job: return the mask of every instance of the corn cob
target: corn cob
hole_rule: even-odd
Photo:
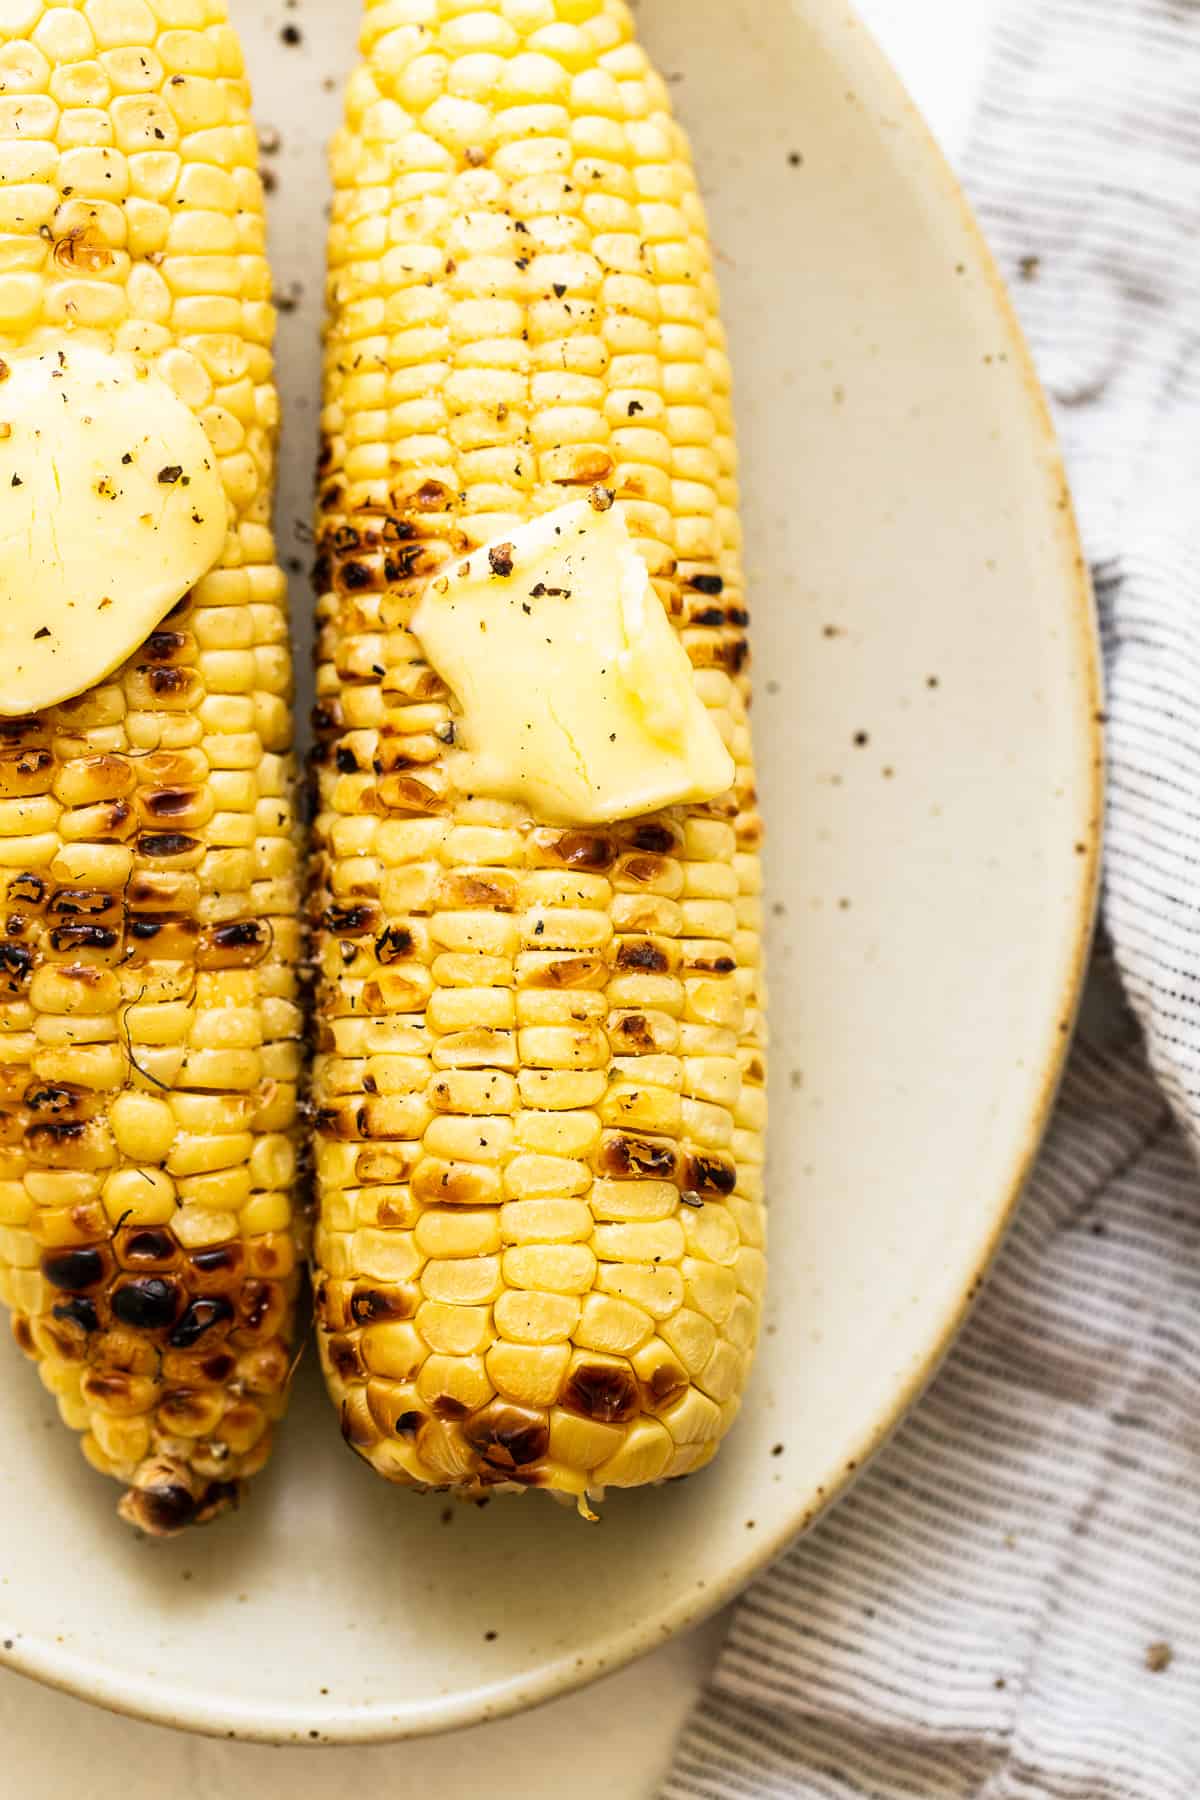
[[[318,792],[314,893],[320,1036],[316,1061],[317,1305],[321,1357],[347,1440],[386,1478],[465,1492],[536,1486],[577,1498],[693,1472],[710,1459],[738,1409],[758,1328],[763,1279],[764,996],[760,968],[760,823],[755,800],[730,378],[702,209],[685,138],[619,0],[367,0],[363,51],[335,152],[324,437],[318,495]],[[607,483],[691,658],[695,683],[737,764],[736,788],[718,801],[588,830],[541,824],[518,806],[455,791],[445,748],[454,724],[447,691],[407,628],[426,580],[448,560],[586,492]]]
[[[242,58],[221,0],[18,0],[0,13],[0,357],[79,344],[130,354],[164,378],[204,425],[228,500],[229,528],[220,560],[118,671],[81,696],[26,718],[0,720],[0,1285],[16,1334],[94,1466],[128,1484],[119,1509],[128,1521],[157,1534],[219,1513],[264,1461],[286,1391],[297,1277],[291,1194],[299,1053],[297,844],[285,583],[275,558],[269,518],[277,409],[262,201]]]

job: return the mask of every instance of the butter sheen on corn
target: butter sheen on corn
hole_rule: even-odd
[[[298,1003],[298,852],[285,591],[269,525],[277,412],[271,354],[273,324],[255,143],[241,53],[219,0],[29,0],[0,12],[0,360],[86,353],[152,372],[200,424],[228,516],[204,568],[182,571],[181,601],[118,668],[75,698],[0,724],[0,1295],[12,1310],[14,1330],[94,1466],[126,1483],[122,1515],[150,1532],[167,1532],[222,1511],[265,1460],[286,1391],[297,1277],[293,1204],[301,1019]],[[99,675],[114,645],[95,624]]]
[[[446,777],[458,790],[522,804],[538,819],[568,823],[608,823],[672,804],[713,799],[729,791],[736,769],[696,689],[692,668],[608,490],[596,488],[589,501],[566,504],[519,526],[429,582],[410,625],[422,652],[450,690],[455,708],[453,755],[447,757]]]
[[[219,558],[226,534],[228,509],[215,458],[199,419],[145,361],[70,339],[34,355],[12,355],[0,372],[0,555],[4,601],[0,611],[0,716],[19,717],[79,695],[116,670]]]
[[[704,220],[686,142],[620,0],[369,0],[345,124],[335,143],[323,453],[318,503],[318,808],[313,897],[318,984],[315,1145],[320,1211],[314,1246],[320,1352],[347,1441],[389,1479],[470,1493],[537,1486],[576,1499],[691,1472],[709,1461],[738,1410],[757,1333],[763,1284],[764,991],[760,955],[760,823],[755,800],[730,377]],[[725,794],[612,823],[545,819],[524,799],[475,792],[459,780],[456,704],[411,627],[431,577],[599,485],[610,490],[691,664],[695,689],[737,771]],[[522,707],[521,668],[512,668],[512,708]]]

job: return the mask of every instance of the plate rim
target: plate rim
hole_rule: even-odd
[[[1055,427],[1015,307],[972,207],[924,117],[874,35],[846,0],[802,0],[808,21],[841,63],[854,65],[857,83],[870,88],[874,112],[886,100],[889,121],[924,167],[925,182],[955,211],[1023,387],[1042,482],[1054,513],[1066,625],[1071,629],[1084,710],[1079,748],[1082,793],[1090,796],[1086,852],[1079,857],[1073,922],[1055,996],[1049,1041],[1039,1052],[1037,1098],[992,1207],[983,1253],[967,1288],[950,1302],[919,1364],[913,1367],[814,1505],[800,1505],[786,1523],[764,1534],[698,1596],[693,1588],[636,1625],[611,1634],[586,1650],[545,1664],[533,1673],[422,1703],[419,1714],[401,1720],[375,1702],[355,1712],[338,1703],[325,1713],[306,1702],[274,1707],[174,1692],[155,1695],[148,1678],[109,1677],[101,1666],[75,1658],[53,1642],[14,1636],[0,1643],[0,1665],[119,1716],[224,1740],[295,1747],[351,1747],[419,1739],[493,1722],[560,1698],[632,1663],[727,1605],[842,1499],[905,1418],[933,1378],[970,1314],[1009,1229],[1049,1123],[1074,1034],[1098,912],[1104,825],[1104,680],[1093,590]]]

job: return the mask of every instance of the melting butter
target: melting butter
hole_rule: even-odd
[[[628,534],[621,511],[583,501],[547,513],[453,565],[428,585],[411,624],[429,661],[450,689],[459,707],[453,777],[462,790],[521,803],[549,823],[605,823],[684,803],[705,803],[730,789],[735,767],[714,721],[697,695],[692,666]]]
[[[77,695],[97,684],[131,655],[176,603],[219,560],[226,534],[229,510],[214,454],[199,419],[145,363],[67,340],[59,350],[5,358],[0,374],[0,716],[22,716]]]

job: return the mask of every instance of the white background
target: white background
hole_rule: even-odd
[[[605,1682],[530,1715],[435,1741],[364,1750],[282,1750],[208,1742],[113,1717],[0,1672],[0,1737],[4,1745],[0,1795],[72,1796],[75,1800],[322,1800],[331,1793],[380,1795],[384,1800],[427,1794],[463,1800],[518,1784],[525,1800],[650,1800],[667,1765],[673,1740],[719,1647],[725,1622],[720,1618]],[[999,0],[858,0],[859,11],[884,45],[953,160],[964,147],[987,44],[987,31]]]

